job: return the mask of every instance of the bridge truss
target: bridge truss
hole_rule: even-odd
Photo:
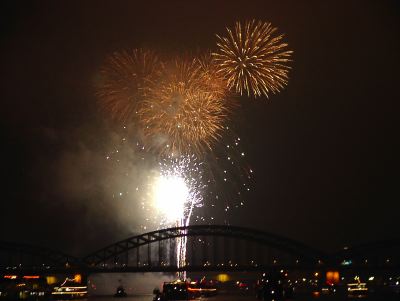
[[[240,227],[208,225],[195,225],[197,226],[179,227],[159,230],[128,238],[101,249],[84,258],[84,263],[92,269],[105,272],[127,270],[135,271],[144,270],[156,271],[177,270],[253,270],[278,267],[310,267],[323,263],[323,253],[292,240],[268,233],[251,229]],[[176,261],[176,238],[187,236],[187,260],[185,266],[178,268]]]
[[[247,228],[230,226],[210,225],[196,225],[192,226],[170,228],[150,232],[140,235],[134,236],[107,246],[80,259],[52,249],[10,242],[0,242],[0,273],[22,273],[29,272],[40,273],[81,271],[92,272],[136,272],[157,271],[161,272],[190,271],[243,271],[277,269],[303,270],[308,269],[387,269],[400,269],[400,240],[371,243],[348,248],[336,253],[328,255],[296,241],[269,233]],[[187,256],[185,266],[177,267],[176,250],[177,239],[187,236]]]

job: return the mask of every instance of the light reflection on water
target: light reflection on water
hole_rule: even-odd
[[[149,295],[134,295],[122,298],[116,298],[112,296],[91,296],[87,298],[83,299],[73,299],[71,300],[80,301],[115,301],[119,300],[126,301],[152,301],[153,299],[153,295],[147,294]]]
[[[351,300],[368,301],[396,301],[400,300],[399,295],[393,296],[370,296],[366,298],[360,298],[350,299],[343,295],[321,296],[317,297],[313,297],[308,294],[306,295],[296,295],[295,299],[285,300],[286,301],[347,301]],[[153,295],[149,294],[144,295],[132,295],[127,297],[121,298],[116,298],[112,296],[91,296],[86,299],[74,299],[77,301],[115,301],[119,300],[124,301],[153,301]],[[197,299],[197,301],[258,301],[254,295],[250,294],[245,295],[235,294],[231,294],[220,294],[214,297]]]
[[[147,294],[143,295],[132,295],[127,297],[121,298],[116,298],[112,296],[90,296],[89,298],[85,299],[78,299],[75,301],[114,301],[118,300],[127,301],[152,301],[153,299],[153,295]],[[240,295],[238,296],[229,294],[227,295],[219,295],[214,297],[206,298],[204,297],[193,300],[194,301],[256,301],[257,299],[253,296],[245,295],[247,296]]]

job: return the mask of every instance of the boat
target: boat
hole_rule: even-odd
[[[121,285],[119,286],[118,286],[115,295],[114,293],[114,297],[127,297],[127,294],[124,289],[122,285]]]
[[[84,286],[77,283],[72,279],[66,278],[66,280],[59,286],[54,287],[52,293],[53,298],[58,299],[72,299],[83,298],[87,298],[88,293],[88,289],[87,286]]]
[[[200,297],[200,293],[197,291],[195,291],[191,288],[189,283],[185,281],[177,280],[178,281],[168,282],[164,282],[163,287],[163,292],[157,296],[156,294],[155,300],[192,300],[196,299]]]
[[[62,287],[55,287],[52,293],[51,293],[55,299],[67,299],[86,298],[87,296],[87,286],[64,286]]]
[[[359,298],[366,297],[368,292],[368,288],[366,283],[360,281],[359,277],[355,277],[356,282],[352,283],[348,283],[347,286],[348,297],[351,298]]]

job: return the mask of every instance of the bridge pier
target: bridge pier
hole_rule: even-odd
[[[147,264],[150,268],[151,266],[151,244],[147,244]]]

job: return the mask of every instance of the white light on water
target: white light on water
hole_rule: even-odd
[[[154,199],[155,205],[161,214],[165,216],[166,219],[171,222],[178,221],[184,218],[185,205],[189,198],[189,190],[183,178],[176,175],[160,175],[156,180],[154,187]]]

